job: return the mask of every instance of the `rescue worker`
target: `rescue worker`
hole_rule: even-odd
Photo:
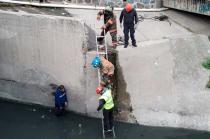
[[[67,107],[68,103],[66,92],[65,87],[62,85],[60,85],[57,89],[55,93],[55,112],[56,116],[60,116],[64,114],[65,112],[65,108]]]
[[[97,56],[93,59],[92,64],[94,68],[100,68],[100,70],[102,74],[102,81],[106,83],[104,84],[108,84],[111,86],[109,86],[111,89],[112,80],[111,80],[114,74],[114,72],[115,68],[113,64],[102,56],[101,57]]]
[[[104,125],[104,131],[107,132],[112,131],[113,127],[113,111],[114,105],[112,96],[111,89],[106,88],[102,86],[100,86],[96,88],[96,93],[102,95],[99,98],[99,105],[97,109],[97,111],[103,110],[103,116],[104,118],[103,117]]]
[[[113,9],[114,7],[110,5],[108,6],[107,7],[106,5],[105,10],[102,10],[98,12],[97,17],[98,22],[103,14],[104,18],[104,25],[100,28],[102,28],[101,36],[107,35],[105,34],[108,32],[109,32],[111,36],[112,40],[112,44],[113,48],[116,48],[117,44],[118,44],[117,39],[117,28],[116,17],[113,12]],[[98,40],[100,44],[102,44],[104,40],[104,38],[99,38]]]
[[[123,24],[124,28],[123,33],[124,31],[124,38],[125,42],[124,44],[124,48],[127,48],[128,44],[129,37],[129,33],[130,31],[130,36],[132,41],[132,45],[133,47],[137,47],[134,32],[135,34],[135,29],[137,28],[138,18],[136,10],[134,9],[130,3],[127,3],[125,7],[122,11],[120,17],[120,27],[122,27],[122,21],[123,19]]]

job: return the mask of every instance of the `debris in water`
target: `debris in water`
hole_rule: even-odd
[[[31,110],[34,112],[37,110],[35,109]]]
[[[45,117],[45,115],[42,115],[41,118],[44,119]]]
[[[158,66],[158,63],[157,62],[153,63],[157,66]]]
[[[62,15],[65,15],[67,13],[62,13]]]
[[[79,135],[83,134],[82,133],[82,127],[81,129],[82,125],[83,124],[78,124],[79,130],[78,136]]]

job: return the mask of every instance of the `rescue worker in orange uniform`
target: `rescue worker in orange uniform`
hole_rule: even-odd
[[[101,20],[100,19],[103,14],[104,18],[104,25],[100,28],[102,28],[101,36],[104,36],[108,31],[110,34],[111,35],[113,48],[117,48],[116,47],[118,43],[117,38],[117,26],[116,17],[113,12],[113,10],[114,6],[113,8],[110,4],[109,6],[107,6],[106,5],[105,10],[102,10],[98,12],[97,16],[97,20]],[[104,39],[105,38],[99,38],[98,40],[100,44],[102,44]],[[105,34],[104,33],[105,31]]]

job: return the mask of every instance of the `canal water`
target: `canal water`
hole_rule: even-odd
[[[63,117],[57,118],[52,111],[48,108],[43,108],[38,106],[34,106],[15,103],[0,100],[0,139],[102,139],[101,121],[100,119],[90,118],[73,113],[69,112]],[[210,132],[181,129],[161,127],[157,127],[141,126],[134,124],[123,123],[119,122],[115,122],[116,139],[210,139]]]

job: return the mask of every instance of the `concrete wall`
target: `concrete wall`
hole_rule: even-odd
[[[133,114],[138,122],[139,123],[144,125],[163,126],[178,127],[205,130],[210,130],[210,96],[209,91],[205,87],[209,79],[209,72],[202,67],[202,63],[209,55],[210,47],[210,43],[207,36],[197,35],[186,35],[188,36],[177,37],[171,37],[158,42],[142,43],[140,47],[136,48],[129,48],[125,49],[121,48],[118,49],[119,53],[118,62],[120,67],[121,67],[125,82],[127,87],[125,91],[129,93],[131,99],[131,103],[133,110]],[[121,86],[119,81],[119,86]]]
[[[184,0],[180,1],[176,0],[163,0],[163,6],[176,9],[182,10],[190,12],[197,13],[210,16],[210,1],[208,0]]]
[[[92,69],[86,70],[84,66],[88,57],[90,62],[94,55],[83,55],[83,48],[88,47],[88,43],[91,45],[88,40],[90,39],[88,34],[92,32],[81,20],[74,18],[38,15],[34,15],[25,13],[19,13],[5,12],[1,11],[0,14],[0,97],[12,99],[20,101],[39,104],[49,106],[54,106],[53,96],[51,94],[52,90],[49,86],[50,83],[59,84],[63,84],[66,86],[70,103],[68,109],[78,112],[85,113],[95,111],[96,106],[91,107],[89,104],[94,99],[87,97],[95,94],[94,90],[97,84],[97,75],[86,81],[88,72],[94,74],[98,73]],[[91,89],[87,91],[89,86]]]

